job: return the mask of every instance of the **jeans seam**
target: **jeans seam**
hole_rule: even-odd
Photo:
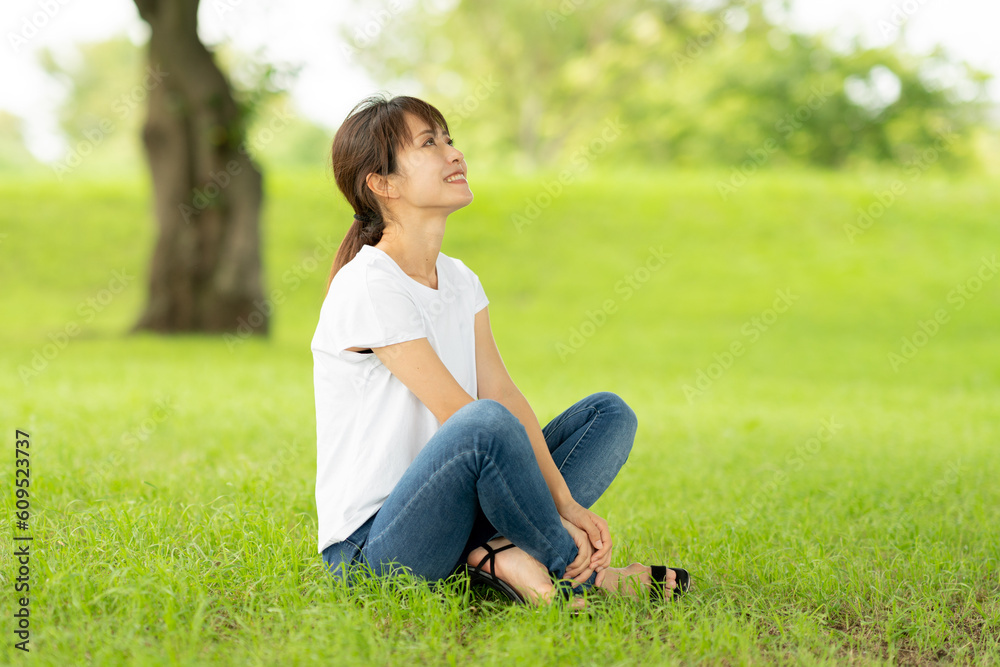
[[[589,405],[579,409],[574,412],[568,414],[562,415],[562,418],[559,422],[551,424],[552,430],[558,429],[560,425],[571,417],[581,412],[587,411],[592,409],[599,412],[599,410],[595,406]]]
[[[593,410],[597,413],[589,422],[585,431],[573,445],[561,464],[558,469],[561,473],[564,466],[568,463],[576,449],[580,444],[589,432],[597,418],[599,418],[602,414],[600,410],[593,406],[589,406],[586,410]],[[582,412],[583,410],[577,411]]]

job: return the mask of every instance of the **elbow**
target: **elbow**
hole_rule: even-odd
[[[472,397],[468,395],[467,400],[460,401],[454,404],[450,405],[443,409],[435,412],[435,416],[441,427],[457,412],[462,408],[476,400]]]

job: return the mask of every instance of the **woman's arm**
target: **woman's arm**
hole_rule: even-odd
[[[426,337],[380,347],[372,348],[374,353],[390,372],[400,380],[434,415],[442,426],[452,414],[465,405],[475,400],[458,382],[444,364],[431,345]]]
[[[476,360],[478,399],[486,398],[498,401],[517,417],[524,427],[531,443],[537,462],[561,516],[587,533],[596,551],[593,555],[592,562],[601,567],[608,567],[610,560],[612,542],[606,521],[580,505],[574,500],[564,479],[555,464],[543,435],[538,419],[526,399],[514,383],[504,365],[491,331],[487,306],[475,315]]]

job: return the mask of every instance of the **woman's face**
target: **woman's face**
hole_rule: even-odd
[[[407,112],[406,116],[410,140],[397,155],[397,169],[399,173],[390,175],[389,179],[398,198],[393,202],[397,206],[414,208],[442,210],[446,215],[467,205],[473,200],[473,194],[466,179],[467,167],[463,153],[451,145],[450,137],[444,133],[440,126],[430,127],[413,115]]]

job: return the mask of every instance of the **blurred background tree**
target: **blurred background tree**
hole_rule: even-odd
[[[151,269],[149,301],[135,328],[161,331],[268,332],[268,310],[255,305],[263,302],[257,228],[263,163],[306,164],[318,168],[323,166],[330,138],[325,130],[295,117],[286,91],[298,68],[263,61],[258,54],[243,54],[224,46],[209,50],[198,42],[195,58],[164,54],[164,43],[188,43],[198,38],[179,28],[187,22],[162,17],[172,11],[160,2],[141,7],[156,32],[174,28],[174,34],[158,34],[160,47],[148,54],[125,36],[81,46],[75,56],[62,61],[51,51],[43,50],[39,60],[48,74],[62,83],[67,93],[59,112],[59,123],[69,146],[66,155],[51,166],[60,180],[85,164],[86,174],[134,171],[145,159],[141,137],[149,149],[159,235]],[[0,139],[25,149],[15,118],[0,118]],[[15,150],[5,151],[4,164],[28,164],[26,157]],[[198,2],[188,0],[181,14],[193,18]]]
[[[40,173],[45,167],[26,148],[22,118],[0,109],[0,171],[15,170],[22,172]]]
[[[475,152],[477,163],[530,170],[569,163],[611,126],[622,128],[608,149],[629,165],[718,166],[722,167],[811,165],[823,168],[851,168],[867,165],[905,166],[944,135],[950,140],[937,162],[950,171],[983,167],[1000,170],[1000,132],[989,121],[985,85],[990,77],[940,51],[914,57],[902,47],[902,29],[894,46],[874,49],[836,43],[831,36],[795,34],[757,0],[724,2],[713,9],[698,9],[678,0],[621,0],[615,3],[552,3],[548,10],[526,0],[486,3],[420,0],[396,12],[377,12],[360,0],[354,0],[362,15],[380,17],[363,28],[347,25],[342,28],[348,58],[382,87],[415,89],[446,113],[458,146]],[[117,124],[88,159],[87,173],[104,169],[133,170],[141,157],[141,116],[124,96],[145,74],[143,50],[123,37],[82,47],[74,64],[59,63],[52,54],[43,54],[45,68],[68,88],[59,120],[71,149],[106,118]],[[328,163],[333,132],[295,114],[287,88],[293,70],[255,53],[241,53],[222,43],[212,50],[243,112],[254,160],[263,167],[323,169]],[[268,142],[253,141],[277,114],[289,120],[278,138]],[[0,124],[0,138],[23,147],[15,118]],[[11,149],[2,163],[37,164],[24,152]]]
[[[111,121],[114,126],[87,158],[87,172],[132,172],[144,159],[140,138],[145,112],[144,91],[136,91],[134,87],[142,82],[147,64],[143,46],[134,44],[125,35],[105,41],[82,44],[72,60],[62,61],[49,49],[41,50],[40,61],[47,73],[62,84],[66,93],[59,110],[60,127],[71,151],[90,134],[100,130],[101,123]],[[255,161],[263,167],[323,166],[332,136],[326,129],[295,115],[288,89],[298,69],[283,63],[268,63],[257,53],[244,53],[225,43],[212,47],[213,56],[230,83],[234,99],[241,110]],[[279,116],[287,121],[281,131],[280,140],[263,142],[257,139],[271,119]],[[0,120],[0,131],[14,138],[21,136],[12,115],[5,125]]]
[[[154,212],[159,231],[150,267],[147,304],[132,330],[161,332],[268,333],[271,308],[263,308],[263,279],[259,245],[260,211],[263,198],[262,175],[247,149],[247,119],[254,106],[235,100],[229,81],[197,34],[199,0],[134,0],[140,16],[150,26],[145,77],[127,93],[127,99],[144,98],[146,110],[141,137],[152,179]],[[108,121],[99,128],[106,133],[111,126]]]
[[[613,141],[617,158],[642,164],[669,163],[682,166],[741,163],[764,151],[772,164],[807,164],[835,168],[871,163],[907,164],[943,135],[953,138],[940,163],[949,168],[977,167],[974,147],[987,110],[984,84],[990,76],[953,61],[941,50],[922,58],[905,53],[899,46],[865,50],[855,42],[847,51],[834,49],[826,36],[794,34],[769,17],[759,1],[728,1],[711,10],[697,10],[680,1],[620,0],[614,3],[562,3],[547,11],[529,0],[487,3],[420,1],[385,22],[373,37],[344,29],[343,37],[354,44],[350,55],[379,82],[415,84],[443,109],[461,146],[473,142],[478,157],[531,168],[563,162],[600,135],[607,122],[619,117],[627,130]],[[943,72],[958,76],[957,83],[943,84]]]
[[[46,72],[61,83],[66,92],[58,113],[59,125],[69,147],[68,155],[55,166],[58,175],[60,167],[71,172],[71,156],[83,143],[88,173],[133,170],[144,161],[140,138],[148,93],[144,87],[136,88],[145,76],[146,58],[142,48],[134,44],[124,35],[109,40],[81,45],[73,58],[60,59],[48,48],[40,53],[39,60]]]

